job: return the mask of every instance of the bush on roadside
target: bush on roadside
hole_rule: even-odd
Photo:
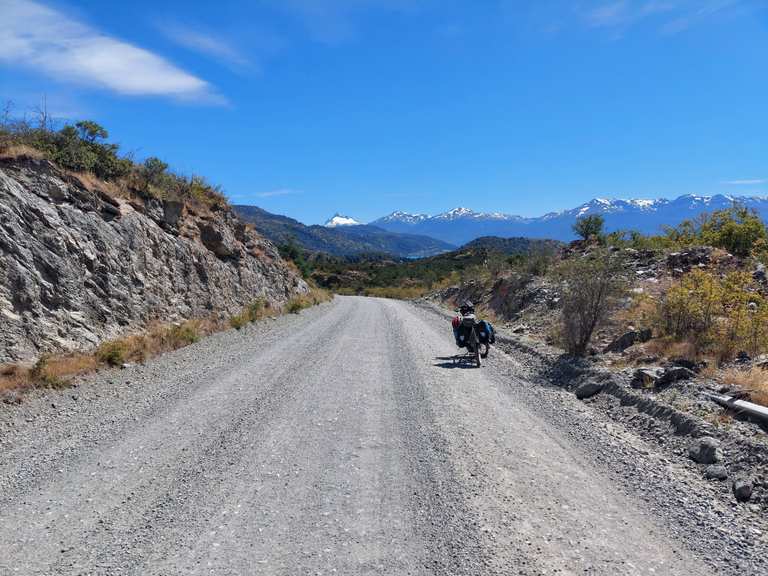
[[[264,314],[264,310],[269,304],[264,298],[258,298],[247,306],[238,314],[230,318],[230,326],[238,330],[242,329],[245,326],[262,318]]]
[[[594,331],[604,322],[619,300],[626,293],[626,282],[621,278],[622,268],[620,259],[606,250],[599,250],[589,255],[564,261],[557,270],[557,275],[563,286],[562,300],[563,304],[561,316],[561,337],[567,352],[578,357],[586,355]]]
[[[730,359],[738,352],[745,351],[755,354],[768,350],[768,301],[759,291],[750,275],[745,272],[732,272],[723,277],[701,270],[693,270],[668,289],[658,304],[658,324],[662,335],[679,342],[687,341],[693,344],[698,353],[711,353],[720,361]]]
[[[195,325],[191,322],[186,322],[179,325],[175,325],[171,327],[169,336],[174,348],[181,348],[192,344],[196,342],[200,339],[200,335]]]
[[[98,360],[102,363],[111,366],[117,366],[122,365],[127,360],[128,350],[123,340],[115,340],[113,341],[105,342],[97,349],[96,354]]]

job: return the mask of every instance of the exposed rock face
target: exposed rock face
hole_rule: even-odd
[[[152,198],[116,199],[97,189],[90,190],[46,161],[22,160],[0,160],[0,362],[31,359],[43,352],[91,348],[103,340],[137,328],[152,320],[175,321],[220,312],[232,314],[259,296],[279,305],[293,295],[307,291],[307,285],[286,266],[273,246],[244,225],[227,209],[195,209],[178,202],[162,202]]]

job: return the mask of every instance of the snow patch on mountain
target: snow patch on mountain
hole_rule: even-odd
[[[336,213],[333,217],[326,221],[324,225],[326,227],[332,228],[344,226],[356,226],[362,224],[353,218]]]

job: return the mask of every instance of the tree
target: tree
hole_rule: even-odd
[[[606,249],[601,249],[593,253],[580,257],[575,257],[562,263],[557,271],[563,286],[562,300],[563,304],[561,320],[564,344],[569,353],[576,356],[585,356],[594,331],[607,317],[626,290],[626,283],[621,275],[622,269],[621,260]]]
[[[55,152],[52,158],[64,168],[78,172],[92,172],[97,161],[97,156],[94,150],[85,145],[79,136],[78,132],[73,126],[66,126],[57,133]]]
[[[108,138],[108,133],[105,128],[93,121],[86,120],[77,122],[75,125],[79,133],[81,139],[90,143],[94,143],[98,140]]]
[[[149,157],[144,162],[141,169],[144,179],[145,191],[149,192],[151,186],[160,186],[168,168],[168,164],[156,157]]]
[[[585,240],[598,239],[603,235],[604,219],[601,215],[596,214],[579,218],[573,226],[573,231]]]

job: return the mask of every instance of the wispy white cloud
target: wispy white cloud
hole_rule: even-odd
[[[346,40],[355,35],[357,18],[366,11],[375,10],[394,12],[400,12],[413,9],[421,4],[424,0],[271,0],[279,9],[300,20],[316,41],[333,44]]]
[[[304,191],[288,188],[282,188],[258,193],[255,194],[256,197],[263,198],[278,197],[285,196],[302,194]]]
[[[594,27],[613,27],[618,26],[627,22],[633,18],[630,1],[626,0],[619,0],[603,4],[590,10],[586,14],[587,22]]]
[[[241,52],[225,41],[199,29],[177,24],[168,24],[159,26],[163,33],[176,43],[188,49],[221,61],[238,66],[246,66],[250,64],[249,60]]]
[[[749,4],[749,0],[613,0],[608,2],[604,0],[598,4],[593,4],[588,8],[581,7],[578,11],[585,22],[591,27],[623,30],[647,20],[655,19],[661,32],[665,34],[673,34],[683,31],[696,22],[704,19],[718,16],[728,11],[743,7]]]
[[[164,96],[185,100],[219,104],[226,102],[207,82],[181,69],[152,52],[100,32],[85,24],[69,18],[61,12],[32,0],[0,0],[0,63],[11,65],[23,65],[63,81],[99,87],[124,95]]]
[[[723,181],[722,184],[738,186],[742,186],[759,185],[768,183],[768,179],[736,179],[738,180]]]

